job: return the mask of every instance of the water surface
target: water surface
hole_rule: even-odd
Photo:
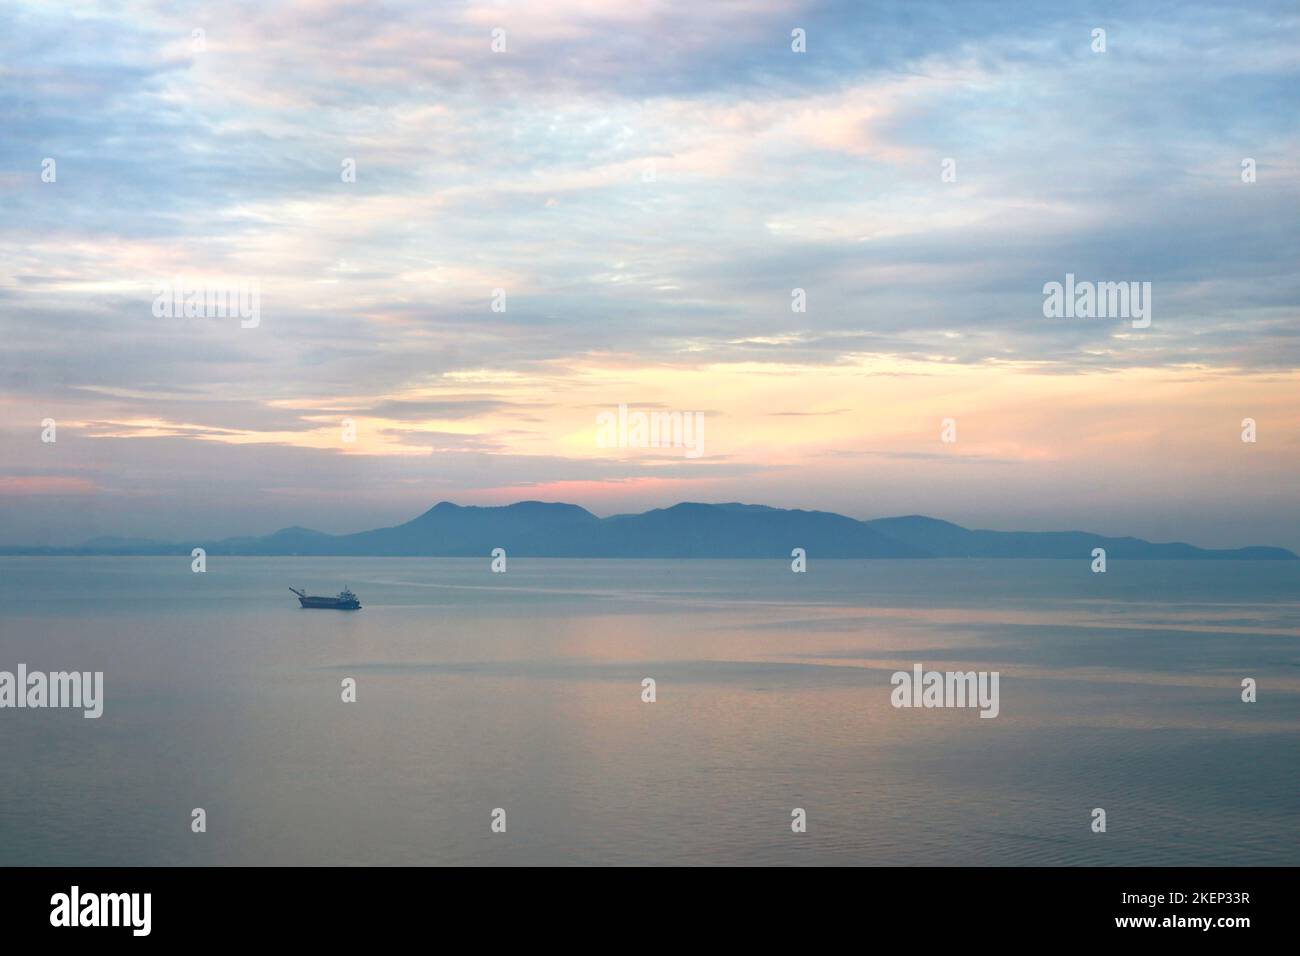
[[[492,574],[485,559],[210,558],[206,574],[191,574],[189,558],[7,558],[0,558],[0,669],[105,671],[105,716],[88,721],[77,711],[0,710],[0,864],[1084,864],[1300,864],[1300,562],[1113,562],[1104,576],[1069,561],[811,561],[807,575],[770,561],[510,560],[507,574]],[[970,710],[904,710],[891,707],[889,674],[918,662],[939,670],[999,670],[1002,714],[991,721]],[[302,611],[287,586],[328,594],[351,585],[366,606],[360,612]],[[1258,703],[1240,702],[1241,678],[1259,681]],[[190,833],[191,808],[207,810],[208,833]],[[808,832],[790,832],[791,808],[807,809]],[[1092,808],[1106,808],[1108,833],[1089,831]],[[340,701],[342,678],[357,679],[357,703]],[[642,703],[642,678],[656,679],[658,702]],[[495,807],[507,810],[507,833],[489,831]]]

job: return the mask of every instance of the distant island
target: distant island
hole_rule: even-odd
[[[512,557],[619,558],[789,558],[793,548],[803,548],[810,558],[1088,558],[1093,548],[1104,548],[1109,559],[1297,560],[1297,554],[1283,548],[1258,546],[1221,550],[1199,548],[1185,543],[1154,543],[1131,537],[1109,537],[1078,531],[1046,532],[1007,532],[967,529],[947,521],[918,515],[861,521],[831,512],[778,509],[761,505],[682,503],[665,509],[601,518],[574,504],[525,501],[498,507],[461,506],[444,501],[403,525],[338,536],[294,526],[266,536],[172,543],[125,538],[98,538],[74,548],[0,546],[0,554],[127,555],[189,554],[193,547],[204,547],[209,554],[261,556],[369,556],[482,557],[500,546]]]

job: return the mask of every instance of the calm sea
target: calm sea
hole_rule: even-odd
[[[62,710],[0,710],[0,864],[1268,864],[1300,864],[1300,562],[1120,562],[1092,575],[1087,561],[816,561],[801,575],[784,562],[511,560],[507,574],[491,574],[488,560],[211,558],[203,575],[182,558],[0,558],[0,670],[103,670],[106,702],[101,720]],[[894,709],[889,676],[918,662],[930,669],[1000,671],[1000,716],[981,720],[973,709]],[[289,585],[328,595],[351,585],[365,606],[360,612],[301,611]],[[1258,703],[1240,701],[1244,677],[1258,681]],[[206,810],[207,833],[191,833],[191,809]],[[1090,832],[1095,807],[1106,809],[1107,833]],[[794,807],[807,811],[807,833],[791,832]],[[341,702],[341,681],[357,680],[357,702]],[[493,809],[506,810],[506,833],[491,832]],[[641,701],[645,677],[656,680],[657,702]]]

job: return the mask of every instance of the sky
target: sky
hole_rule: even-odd
[[[1076,529],[1224,547],[1263,543],[1300,549],[1300,8],[1293,2],[890,2],[475,0],[460,2],[12,3],[0,11],[0,544],[73,544],[101,534],[161,539],[267,533],[292,524],[341,533],[403,522],[441,500],[480,505],[534,499],[575,502],[603,516],[690,501],[741,501],[873,517],[918,512],[996,530]],[[1044,315],[1044,286],[1080,281],[1150,283],[1151,322]],[[705,424],[701,449],[622,447],[599,439],[600,415],[629,411],[698,413]],[[257,292],[257,316],[158,314],[165,285]]]

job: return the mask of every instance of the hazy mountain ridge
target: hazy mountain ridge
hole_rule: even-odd
[[[1007,532],[967,529],[947,521],[916,515],[862,521],[830,512],[781,509],[761,505],[682,503],[668,508],[601,518],[573,504],[526,501],[504,506],[461,506],[443,501],[407,523],[340,536],[294,526],[260,537],[248,536],[183,544],[120,538],[96,538],[77,548],[0,547],[0,554],[188,554],[194,546],[216,555],[270,555],[482,557],[499,547],[516,557],[732,558],[789,558],[793,548],[804,548],[810,558],[1086,558],[1099,546],[1113,559],[1182,559],[1297,560],[1288,549],[1258,546],[1234,549],[1203,549],[1184,543],[1154,543],[1131,537],[1112,538],[1086,532]]]

